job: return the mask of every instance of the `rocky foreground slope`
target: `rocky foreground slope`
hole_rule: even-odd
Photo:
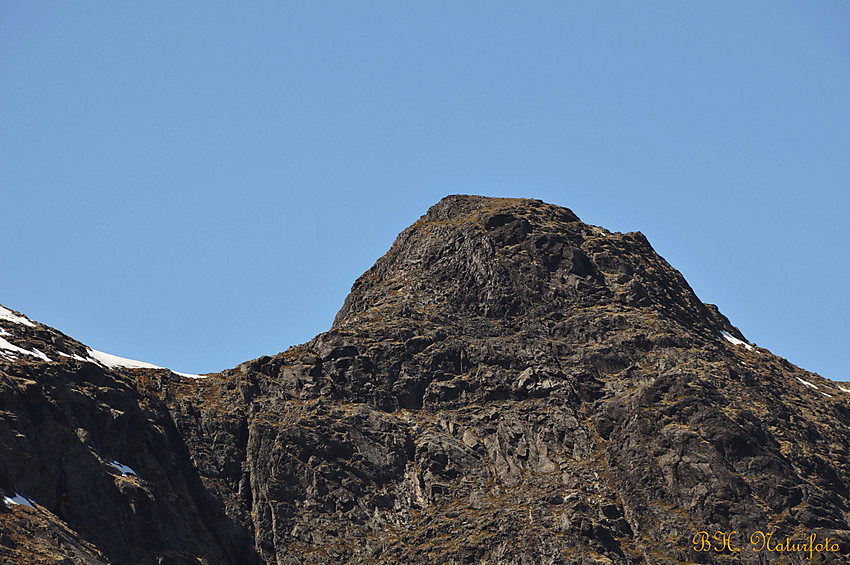
[[[850,563],[850,391],[750,344],[715,307],[701,303],[679,273],[658,256],[640,233],[619,234],[584,224],[570,210],[530,200],[450,196],[431,208],[355,283],[331,329],[303,345],[198,380],[154,368],[127,368],[98,356],[74,339],[8,310],[0,310],[0,485],[0,561],[11,563],[160,564],[409,563],[623,563]],[[772,537],[758,550],[758,532]]]

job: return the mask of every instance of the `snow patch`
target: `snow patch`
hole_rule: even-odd
[[[50,362],[52,362],[52,359],[51,359],[37,348],[33,348],[33,353],[37,356],[43,360]]]
[[[797,380],[801,382],[803,384],[816,390],[819,388],[815,385],[809,382],[798,377],[797,376]]]
[[[838,388],[844,392],[846,393],[850,393],[850,390],[849,390],[846,388],[839,386]]]
[[[140,368],[163,369],[161,367],[148,363],[125,358],[99,351],[89,348],[89,356],[91,361],[102,365],[108,368],[124,367],[125,368]]]
[[[721,331],[721,337],[727,341],[735,345],[743,345],[749,350],[753,349],[752,345],[733,336],[725,331]]]
[[[822,392],[823,395],[829,398],[833,398],[832,397],[831,395],[824,392]]]
[[[18,505],[27,506],[31,508],[35,509],[34,503],[31,500],[16,492],[14,497],[4,496],[3,500],[7,507],[11,505]]]
[[[171,370],[153,364],[121,357],[89,348],[89,358],[81,360],[97,363],[108,368],[114,368],[118,367],[129,368],[139,368],[160,369]],[[205,376],[176,372],[178,371],[170,371],[176,374],[188,378],[207,378]]]
[[[0,320],[6,320],[15,323],[31,327],[36,327],[36,324],[31,321],[25,317],[14,314],[12,311],[0,305]]]
[[[207,377],[203,375],[189,374],[175,371],[171,370],[171,372],[178,375],[186,378],[199,379],[203,379],[207,378]]]
[[[46,355],[38,349],[34,349],[34,352],[17,346],[0,337],[0,348],[15,353],[28,355],[40,358],[45,361],[51,362],[52,360]],[[4,356],[9,357],[5,353]]]
[[[126,476],[130,475],[137,476],[136,472],[132,468],[117,461],[112,461],[108,463],[108,464],[120,472],[122,476]]]
[[[74,359],[79,361],[86,362],[93,362],[93,360],[89,358],[84,358],[76,354],[70,355],[66,353],[60,352],[58,352],[59,355],[65,357]]]

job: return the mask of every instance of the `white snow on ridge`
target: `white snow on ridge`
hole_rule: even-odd
[[[727,341],[735,345],[743,345],[749,350],[753,349],[752,345],[733,336],[725,331],[721,331],[721,337]]]
[[[52,361],[49,357],[39,350],[37,349],[30,351],[14,345],[3,338],[0,338],[0,349],[4,349],[18,354],[23,354],[37,357],[48,362]]]
[[[850,390],[847,389],[841,386],[837,387],[844,392],[846,393],[850,393]]]
[[[203,375],[189,374],[171,370],[169,369],[171,372],[178,375],[186,378],[199,379],[203,379],[207,378],[207,377]]]
[[[164,368],[146,362],[138,361],[117,356],[89,348],[89,360],[100,364],[108,368],[124,367],[125,368],[143,368],[160,369]]]
[[[97,363],[108,368],[114,368],[118,367],[129,368],[141,368],[160,369],[171,370],[149,363],[125,358],[89,348],[89,358],[84,360]],[[176,374],[188,378],[207,378],[203,376],[172,371],[170,371]]]
[[[36,327],[36,324],[31,321],[25,317],[14,314],[12,311],[0,305],[0,320],[5,320],[31,327]]]
[[[134,475],[135,477],[137,474],[132,468],[117,461],[112,461],[108,464],[120,472],[122,476]]]
[[[60,356],[77,360],[83,362],[91,362],[110,369],[119,367],[126,368],[169,369],[145,362],[122,357],[99,351],[88,347],[88,354],[85,358],[75,354],[71,355],[63,352],[57,352]],[[44,353],[36,348],[29,350],[19,347],[0,337],[0,358],[13,361],[18,360],[21,355],[33,356],[48,362],[54,361]],[[5,321],[36,328],[36,324],[24,316],[16,314],[12,311],[0,305],[0,321]],[[207,377],[201,375],[191,374],[174,371],[170,371],[175,374],[187,378],[198,379]],[[0,336],[12,335],[8,330],[0,326]]]
[[[15,493],[15,496],[13,497],[4,496],[3,500],[7,507],[11,505],[20,505],[27,506],[31,508],[35,509],[34,503],[19,493]]]
[[[95,362],[90,358],[84,358],[76,354],[70,355],[62,352],[58,352],[59,355],[64,357],[71,358],[72,358],[79,361],[86,362]]]
[[[803,384],[816,390],[819,388],[815,385],[809,382],[798,377],[796,377],[798,381],[799,381]]]
[[[45,361],[52,362],[52,359],[50,358],[45,354],[37,348],[33,348],[33,354]]]

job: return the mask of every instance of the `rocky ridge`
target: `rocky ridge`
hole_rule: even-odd
[[[0,514],[0,557],[22,563],[277,563],[843,563],[850,560],[850,391],[752,345],[716,308],[701,302],[680,274],[658,255],[640,233],[619,234],[582,223],[570,210],[530,200],[451,195],[430,209],[356,282],[329,331],[304,344],[202,379],[189,379],[162,369],[103,366],[79,342],[6,309],[0,347],[0,487],[9,502]],[[773,531],[776,539],[831,538],[839,549],[807,559],[803,552],[755,552],[749,545],[750,533]],[[693,541],[698,532],[734,531],[738,552],[697,551]]]

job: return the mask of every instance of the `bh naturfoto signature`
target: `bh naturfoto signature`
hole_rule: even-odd
[[[775,538],[773,532],[755,531],[749,537],[749,546],[741,545],[736,532],[717,531],[712,534],[706,531],[700,531],[695,534],[693,538],[694,551],[699,552],[713,551],[718,553],[726,551],[734,553],[747,549],[755,552],[782,553],[804,553],[809,561],[816,554],[839,552],[839,544],[827,537],[818,540],[817,534],[813,533],[804,541],[791,540],[788,536],[784,539]]]

